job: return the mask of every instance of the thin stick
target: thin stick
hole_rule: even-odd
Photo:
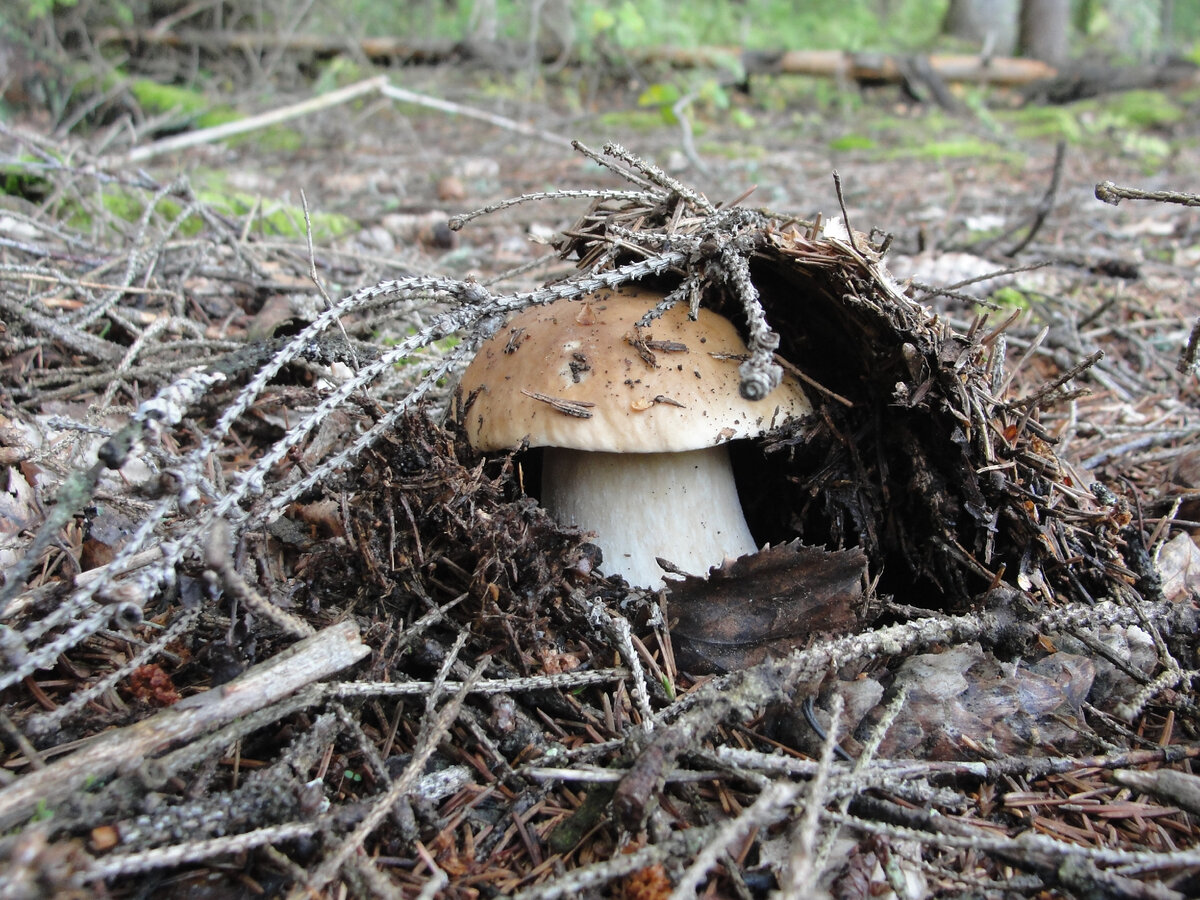
[[[244,119],[170,137],[131,150],[125,157],[125,163],[136,163],[170,152],[219,141],[237,135],[260,129],[341,104],[366,94],[382,90],[387,84],[387,76],[378,76],[307,100]]]
[[[1028,246],[1041,229],[1053,208],[1055,198],[1060,188],[1066,155],[1067,142],[1062,140],[1057,143],[1052,172],[1051,182],[1039,203],[1029,230],[1025,236],[1004,255],[1014,257]]]
[[[1008,403],[1006,407],[1013,410],[1032,406],[1037,404],[1068,382],[1096,364],[1104,355],[1104,350],[1097,350],[1066,372],[1028,396]]]
[[[481,110],[402,89],[381,80],[378,90],[385,96],[395,100],[411,103],[449,113],[479,120],[498,127],[559,146],[572,148],[571,140],[560,135],[539,129],[512,119],[486,112]]]
[[[832,176],[834,183],[836,196],[842,213],[842,220],[845,226],[850,246],[857,253],[861,255],[863,251],[857,245],[853,229],[851,227],[844,198],[840,176],[838,172],[834,169]]]
[[[311,636],[316,631],[307,622],[275,604],[257,592],[236,570],[230,550],[231,539],[228,524],[224,519],[216,518],[213,522],[205,547],[205,568],[215,574],[224,590],[244,608],[253,614],[269,622],[289,635],[299,638]]]
[[[290,695],[306,685],[343,670],[370,653],[370,648],[361,642],[356,625],[345,620],[315,634],[273,658],[259,664],[223,686],[185,699],[171,708],[131,726],[107,732],[77,752],[26,777],[0,792],[0,830],[19,824],[42,803],[52,805],[85,788],[92,780],[105,778],[126,763],[153,756],[162,749],[221,726]]]
[[[366,838],[378,827],[400,798],[410,791],[423,773],[425,764],[456,720],[464,703],[490,660],[486,658],[472,670],[459,691],[438,711],[432,701],[441,694],[439,689],[427,695],[426,715],[422,720],[422,727],[408,765],[387,791],[375,800],[366,816],[333,850],[310,877],[306,886],[311,892],[318,892],[332,881],[345,861],[364,846]],[[437,681],[443,682],[466,637],[465,631],[440,671]]]
[[[1200,345],[1200,318],[1197,318],[1190,333],[1187,343],[1176,366],[1177,371],[1182,375],[1197,370],[1197,361],[1198,345]]]
[[[172,867],[207,860],[217,856],[244,853],[253,848],[280,843],[311,835],[323,828],[325,823],[321,821],[291,823],[268,827],[245,833],[197,841],[192,841],[126,854],[116,854],[99,861],[81,874],[87,881],[145,872],[154,868]]]
[[[1110,181],[1106,180],[1095,185],[1095,197],[1103,202],[1116,206],[1123,199],[1151,200],[1156,202],[1175,203],[1187,206],[1200,206],[1200,195],[1171,191],[1147,191],[1119,186]]]

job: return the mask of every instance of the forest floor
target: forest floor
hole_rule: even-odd
[[[907,102],[894,88],[825,90],[799,80],[763,79],[693,107],[683,124],[637,102],[644,87],[618,81],[520,88],[523,77],[414,67],[392,74],[405,89],[536,127],[541,137],[371,94],[239,138],[129,162],[128,130],[110,122],[84,138],[55,138],[44,115],[20,110],[0,133],[8,190],[0,217],[5,329],[0,330],[0,460],[5,465],[0,773],[0,852],[13,896],[171,895],[558,896],[791,896],[1187,897],[1200,893],[1195,672],[1200,470],[1197,368],[1179,365],[1200,314],[1200,214],[1184,203],[1096,199],[1098,182],[1154,192],[1196,192],[1200,160],[1200,88],[1117,96],[1061,108],[1021,111],[1001,93],[980,94],[957,116]],[[526,290],[577,273],[549,244],[587,212],[592,196],[536,199],[543,192],[630,190],[616,172],[566,143],[631,152],[715,202],[771,211],[770,226],[846,265],[845,289],[898,305],[917,363],[959,373],[930,388],[955,415],[953,384],[991,384],[995,440],[1046,476],[1022,481],[1025,522],[989,493],[1008,569],[960,548],[973,596],[933,596],[927,571],[905,593],[899,551],[869,561],[871,617],[855,620],[862,646],[807,635],[788,646],[805,666],[694,676],[675,667],[671,637],[652,596],[600,578],[579,560],[581,539],[526,503],[510,463],[473,457],[453,430],[388,413],[419,387],[436,412],[447,403],[459,343],[437,323],[450,306],[405,293],[358,297],[342,317],[349,358],[310,323],[334,322],[309,278],[310,264],[331,303],[380,282],[430,275],[464,293],[540,258],[544,265],[506,276],[503,291]],[[882,262],[823,235],[819,224],[839,217],[886,249]],[[379,382],[326,404],[343,370],[379,360]],[[911,345],[879,326],[881,384]],[[449,219],[525,194],[531,200],[448,228]],[[264,93],[246,101],[259,113],[305,97]],[[821,730],[853,707],[840,745]],[[941,698],[917,690],[921,680],[958,685]],[[930,441],[939,442],[943,408],[931,403]],[[359,434],[388,437],[339,458]]]

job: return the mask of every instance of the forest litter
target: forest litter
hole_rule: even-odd
[[[1159,333],[1064,304],[1038,329],[982,298],[966,317],[933,287],[892,274],[887,237],[840,216],[808,219],[708,197],[618,144],[575,148],[610,179],[608,186],[532,193],[450,221],[455,231],[516,204],[589,203],[554,243],[561,275],[531,290],[506,291],[501,282],[414,273],[332,298],[318,294],[313,247],[254,238],[188,187],[59,159],[33,142],[25,207],[0,213],[12,224],[0,249],[0,566],[1,896],[291,895],[592,897],[933,896],[1184,898],[1200,893],[1196,719],[1197,521],[1195,342],[1161,340],[1192,323],[1162,316]],[[623,292],[647,299],[616,350],[631,417],[676,416],[685,385],[634,394],[651,375],[702,349],[666,333],[669,308],[724,316],[743,343],[718,356],[736,393],[755,403],[782,386],[804,399],[764,428],[720,433],[755,551],[696,572],[666,557],[655,585],[614,577],[604,535],[558,522],[540,501],[547,453],[517,436],[486,450],[470,437],[486,385],[458,391],[460,373],[489,338],[516,358],[528,336],[506,323],[517,311],[564,302],[587,327]],[[596,426],[594,401],[567,398],[595,362],[578,350],[565,388],[524,387],[537,415]],[[685,543],[704,526],[672,499],[665,515]],[[115,189],[139,206],[123,220],[112,214]],[[347,256],[330,263],[347,282],[363,274]]]

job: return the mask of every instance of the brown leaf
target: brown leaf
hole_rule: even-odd
[[[115,507],[106,505],[98,508],[94,516],[88,517],[86,535],[80,550],[80,566],[85,571],[108,564],[126,543],[136,527],[136,523]]]
[[[670,612],[673,619],[672,638],[678,667],[696,674],[739,670],[806,645],[812,635],[825,632],[846,633],[861,625],[864,602],[862,588],[868,560],[860,549],[830,551],[793,542],[740,558],[713,570],[707,579],[690,575],[670,588]]]
[[[1159,553],[1158,566],[1163,582],[1162,592],[1165,599],[1174,600],[1185,598],[1194,585],[1200,585],[1200,548],[1190,534],[1180,533],[1165,544]]]

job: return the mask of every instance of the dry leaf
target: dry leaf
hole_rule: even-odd
[[[672,637],[678,667],[693,673],[739,670],[806,645],[814,633],[849,633],[861,626],[864,601],[862,587],[868,561],[860,549],[830,551],[793,542],[740,558],[713,570],[707,579],[691,575],[669,588],[670,615],[673,620]]]
[[[1180,533],[1162,547],[1158,557],[1158,567],[1162,582],[1162,589],[1165,600],[1185,599],[1189,591],[1195,591],[1200,583],[1200,550],[1192,536],[1186,533]]]

